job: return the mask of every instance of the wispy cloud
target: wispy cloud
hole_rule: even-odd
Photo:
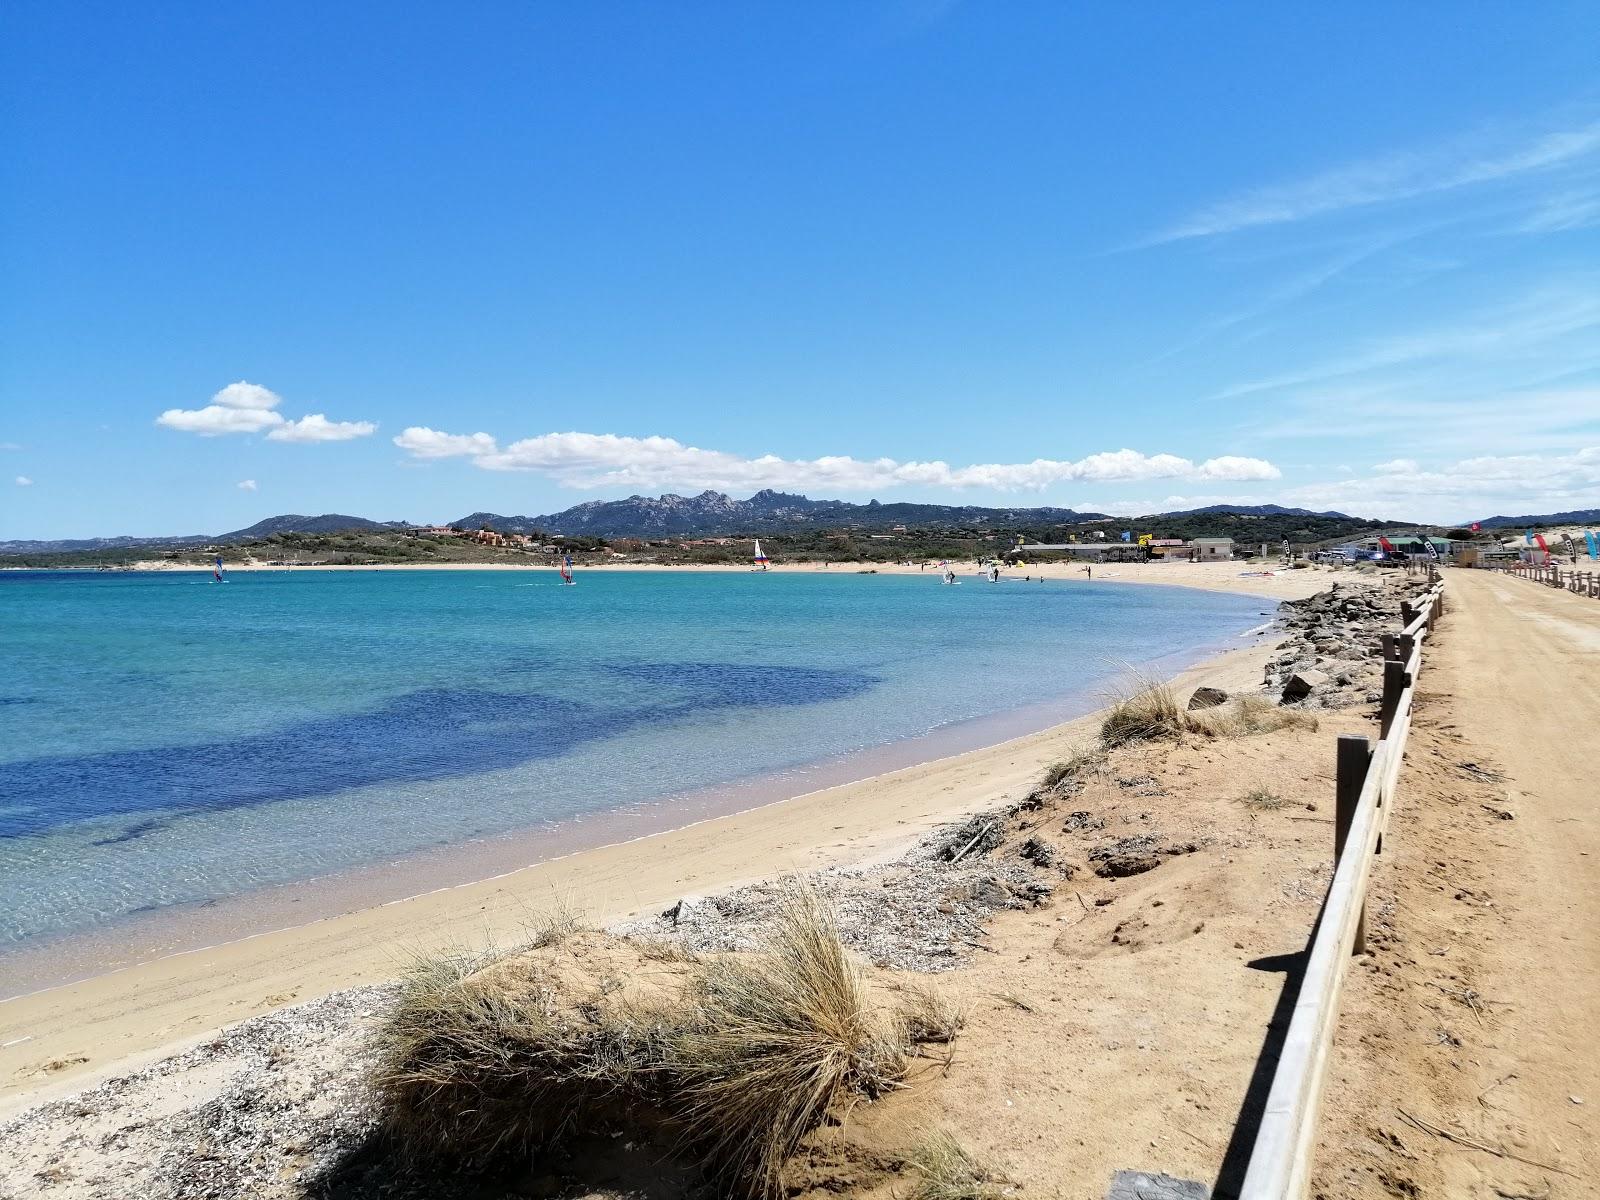
[[[1257,188],[1209,205],[1148,238],[1141,244],[1150,245],[1218,235],[1251,228],[1290,223],[1355,208],[1385,204],[1559,168],[1600,152],[1600,120],[1573,128],[1545,133],[1519,145],[1487,146],[1481,138],[1431,149],[1393,152],[1300,179]]]
[[[14,480],[15,486],[22,487],[32,486],[34,482],[32,478],[24,475],[17,475]]]
[[[241,490],[253,492],[258,490],[257,480],[251,479],[246,479],[238,482],[236,486]]]
[[[801,488],[857,493],[909,485],[948,489],[1039,490],[1055,484],[1159,479],[1214,480],[1264,480],[1280,478],[1281,472],[1267,460],[1237,456],[1219,456],[1199,462],[1169,454],[1149,455],[1128,449],[1094,454],[1078,460],[1037,459],[1026,463],[952,466],[942,461],[904,461],[833,456],[793,461],[772,455],[750,457],[689,446],[667,437],[636,437],[576,432],[552,433],[515,441],[502,448],[489,434],[450,435],[425,427],[410,427],[392,440],[396,445],[421,459],[464,457],[485,470],[541,472],[565,486],[585,489],[671,486],[724,489]]]
[[[1515,230],[1522,233],[1544,234],[1588,228],[1600,225],[1600,190],[1587,192],[1567,191],[1543,199]]]
[[[1328,359],[1300,369],[1235,384],[1215,393],[1210,399],[1221,400],[1349,378],[1385,369],[1430,364],[1461,365],[1489,360],[1502,361],[1515,357],[1549,362],[1551,346],[1572,338],[1581,362],[1600,364],[1600,339],[1592,335],[1600,326],[1600,294],[1586,288],[1563,287],[1542,289],[1517,301],[1451,324],[1436,325],[1414,332],[1375,339],[1353,353]]]
[[[298,420],[287,419],[276,410],[282,402],[282,398],[270,389],[242,381],[225,386],[213,395],[209,404],[199,409],[167,409],[155,421],[160,426],[205,437],[267,432],[269,440],[296,442],[344,441],[376,432],[377,424],[369,422],[331,422],[322,414],[311,414]]]

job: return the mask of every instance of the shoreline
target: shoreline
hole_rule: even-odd
[[[0,1004],[183,953],[210,948],[504,876],[594,850],[602,850],[729,816],[737,816],[839,787],[860,786],[896,771],[937,764],[965,753],[994,749],[1090,716],[1104,707],[1102,687],[1092,684],[1049,700],[936,726],[920,733],[788,768],[552,822],[415,850],[402,855],[199,901],[182,902],[123,915],[89,928],[46,935],[0,950]],[[1260,645],[1271,621],[1222,642],[1214,642],[1132,665],[1136,672],[1176,677],[1199,666]]]
[[[723,890],[776,874],[865,861],[895,852],[939,824],[1027,792],[1045,766],[1093,739],[1099,716],[1091,713],[954,754],[928,743],[949,738],[949,726],[911,740],[928,752],[910,765],[781,797],[615,842],[452,882],[356,909],[192,948],[0,1001],[0,1113],[26,1107],[176,1049],[244,1018],[355,986],[393,978],[407,957],[432,944],[513,939],[533,912],[560,903],[578,907],[594,920],[617,921],[657,910],[684,894]],[[1255,645],[1211,656],[1177,674],[1180,688],[1209,682],[1232,690],[1255,687],[1274,642],[1257,638]],[[1211,587],[1275,599],[1311,593],[1326,584],[1321,571],[1295,571],[1292,576],[1239,579],[1236,564],[1222,563],[1229,576],[1209,571]]]
[[[1085,577],[1083,563],[1055,561],[1002,570],[1002,582],[1044,581],[1080,584],[1108,582],[1229,592],[1279,600],[1302,598],[1324,585],[1316,581],[1354,575],[1353,568],[1317,565],[1294,569],[1280,567],[1275,561],[1228,560],[1207,562],[1163,561],[1094,564],[1093,577]],[[343,564],[277,566],[255,561],[224,566],[227,574],[293,574],[317,572],[556,572],[552,563],[491,562]],[[812,562],[772,564],[770,574],[828,575],[918,575],[937,585],[939,570],[901,563],[841,562],[824,565]],[[755,574],[748,565],[736,563],[685,563],[610,562],[577,565],[576,571],[579,584],[585,575],[614,573],[717,574]],[[99,574],[211,574],[211,567],[148,560],[103,571],[96,567],[0,568],[0,572]],[[983,582],[982,573],[962,562],[956,575],[964,585]]]

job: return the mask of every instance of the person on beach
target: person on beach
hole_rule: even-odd
[[[1088,564],[1085,564],[1084,568],[1087,577],[1087,581],[1092,581],[1092,565]]]

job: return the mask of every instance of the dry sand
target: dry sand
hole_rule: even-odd
[[[298,926],[171,956],[0,1003],[0,1115],[189,1044],[231,1022],[340,989],[391,978],[410,953],[454,942],[514,940],[529,914],[560,898],[603,922],[657,909],[685,893],[707,892],[775,874],[891,854],[943,820],[1024,795],[1044,767],[1090,740],[1098,722],[1091,716],[1021,738],[636,841],[589,850],[492,878]],[[1309,595],[1328,585],[1330,573],[1315,569],[1246,578],[1238,564],[1177,564],[1117,568],[1118,582],[1169,582],[1285,598]],[[1270,647],[1231,652],[1184,673],[1185,686],[1209,683],[1232,690],[1257,686]]]

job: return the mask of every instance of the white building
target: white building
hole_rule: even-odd
[[[1232,559],[1234,543],[1233,538],[1195,538],[1190,540],[1189,545],[1192,554],[1197,561],[1223,561]]]

